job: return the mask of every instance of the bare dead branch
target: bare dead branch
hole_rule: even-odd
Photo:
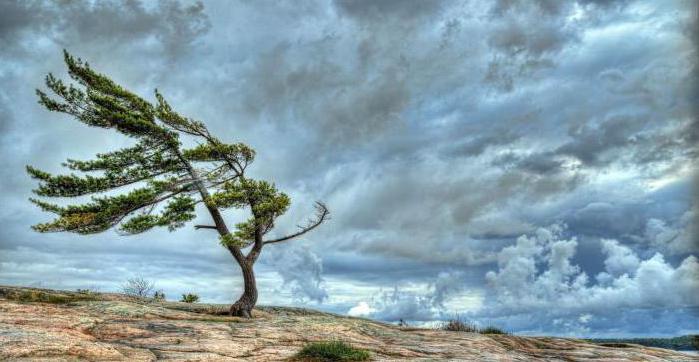
[[[326,205],[321,202],[316,202],[315,204],[316,214],[314,218],[308,220],[308,223],[304,226],[299,226],[300,230],[297,232],[277,239],[269,240],[263,242],[264,245],[274,243],[286,241],[300,236],[312,230],[320,225],[320,224],[329,219],[330,213]]]
[[[154,283],[140,276],[126,280],[122,287],[122,292],[127,295],[135,297],[144,298],[149,297],[155,287]]]

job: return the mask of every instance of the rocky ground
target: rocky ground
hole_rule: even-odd
[[[174,360],[189,361],[274,361],[290,359],[307,341],[340,340],[371,351],[374,361],[424,360],[487,361],[699,361],[699,358],[672,351],[632,345],[602,346],[571,339],[491,335],[398,327],[364,319],[345,317],[302,309],[266,307],[259,309],[251,320],[216,315],[221,306],[138,300],[116,294],[91,294],[0,286],[0,359],[23,361],[125,360],[130,361]]]

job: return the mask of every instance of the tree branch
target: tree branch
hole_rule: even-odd
[[[159,203],[163,201],[167,200],[184,192],[189,192],[185,189],[180,189],[173,192],[162,197],[156,199],[148,203],[142,205],[138,205],[128,210],[122,214],[118,218],[111,222],[111,226],[115,226],[122,222],[124,219],[132,213],[139,210],[150,206],[155,207]],[[128,233],[123,235],[129,235]],[[119,231],[116,232],[119,233]]]
[[[269,240],[263,242],[264,245],[274,243],[286,241],[295,238],[304,234],[312,230],[317,227],[326,220],[328,220],[330,212],[324,204],[320,202],[316,202],[315,206],[316,210],[316,215],[314,219],[309,220],[309,222],[306,226],[302,226],[298,232],[277,239]]]
[[[246,257],[246,258],[250,263],[254,264],[257,259],[261,253],[264,242],[262,239],[263,234],[261,228],[258,226],[255,232],[255,240],[252,248]]]
[[[217,228],[216,226],[208,225],[194,225],[195,229],[212,229],[217,230]]]
[[[198,190],[213,220],[219,235],[224,236],[230,234],[230,232],[223,218],[219,209],[206,201],[211,197],[206,187],[199,177],[194,169],[188,161],[183,156],[179,149],[175,147],[173,151],[186,169],[190,176],[195,180],[194,185]],[[229,245],[227,248],[229,251],[239,264],[246,262],[246,258],[239,248],[234,246]]]

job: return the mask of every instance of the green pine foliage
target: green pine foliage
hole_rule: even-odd
[[[160,93],[155,94],[157,102],[153,104],[123,88],[104,75],[97,73],[87,64],[65,52],[64,56],[70,76],[78,84],[67,84],[50,73],[46,78],[46,86],[51,92],[37,91],[39,102],[49,110],[68,114],[88,126],[111,129],[136,140],[135,145],[111,152],[99,153],[91,160],[67,160],[63,165],[74,173],[55,175],[28,165],[27,171],[31,177],[39,181],[39,185],[34,191],[37,196],[52,198],[69,198],[90,195],[90,201],[62,206],[39,199],[29,199],[42,209],[57,216],[54,220],[32,226],[38,232],[72,232],[80,234],[98,233],[114,227],[124,234],[138,234],[156,227],[165,227],[172,231],[183,226],[195,217],[195,206],[199,203],[218,208],[251,208],[252,219],[238,224],[236,230],[221,237],[224,245],[248,246],[254,241],[256,229],[264,233],[273,227],[274,220],[288,209],[290,202],[288,196],[278,191],[272,183],[244,178],[244,170],[254,159],[256,151],[242,143],[225,144],[212,135],[203,123],[182,116],[173,110]],[[195,138],[200,145],[186,150],[181,141],[182,136]]]
[[[166,296],[164,292],[165,291],[160,290],[156,290],[153,295],[153,299],[156,301],[166,301]]]
[[[220,191],[212,195],[209,202],[219,208],[244,208],[252,204],[251,211],[253,216],[247,221],[236,224],[236,232],[221,238],[221,243],[225,245],[235,245],[239,247],[244,247],[253,243],[255,239],[255,234],[259,227],[263,234],[273,228],[275,219],[285,213],[291,202],[287,195],[278,191],[273,184],[263,181],[258,181],[247,179],[236,179],[236,180],[225,183]]]
[[[189,303],[194,303],[198,302],[200,298],[199,297],[197,294],[189,293],[185,294],[182,294],[182,298],[181,298],[180,302]]]

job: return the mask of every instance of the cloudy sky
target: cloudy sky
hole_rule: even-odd
[[[66,79],[61,50],[65,48],[149,100],[156,86],[180,112],[203,121],[224,140],[246,142],[259,152],[250,170],[254,177],[272,180],[292,197],[292,208],[280,221],[276,232],[286,234],[312,210],[313,200],[325,200],[332,212],[332,221],[300,240],[268,247],[256,267],[262,304],[295,305],[395,322],[400,318],[420,326],[458,314],[479,324],[494,324],[518,333],[587,336],[673,335],[699,332],[699,207],[693,166],[698,157],[697,6],[695,1],[516,1],[252,1],[160,2],[26,1],[0,1],[0,151],[3,157],[0,179],[0,284],[117,290],[126,279],[138,275],[154,281],[172,300],[184,292],[198,292],[206,302],[231,302],[243,284],[237,266],[212,232],[188,227],[171,234],[164,230],[124,238],[112,231],[92,236],[33,233],[29,225],[50,219],[27,201],[35,185],[23,170],[27,163],[55,173],[66,158],[83,159],[130,144],[128,139],[109,131],[91,129],[66,117],[41,109],[34,92],[49,71]],[[197,223],[207,223],[208,215],[200,211]]]

